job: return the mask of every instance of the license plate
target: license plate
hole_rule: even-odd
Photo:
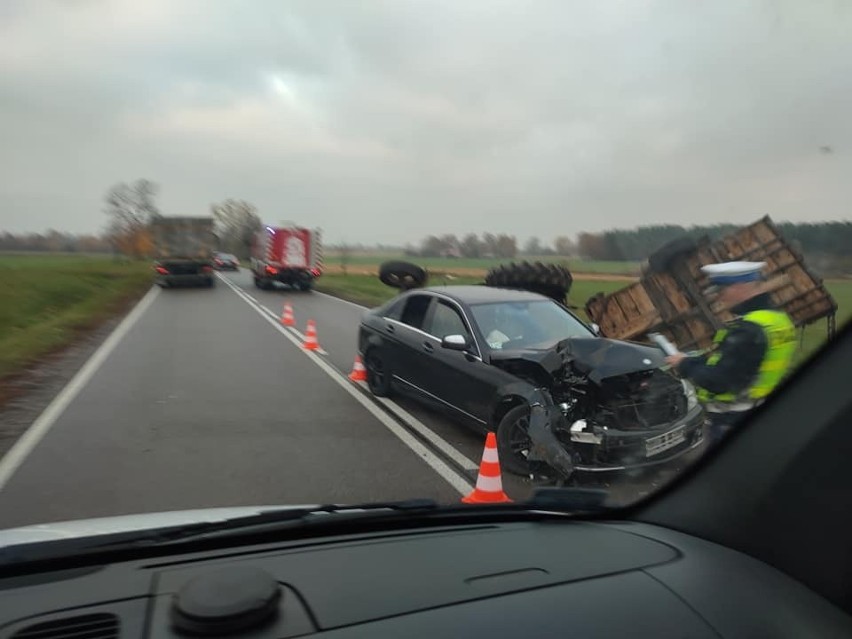
[[[651,457],[671,448],[685,441],[685,427],[681,426],[658,436],[650,438],[645,440],[646,452],[646,457]]]

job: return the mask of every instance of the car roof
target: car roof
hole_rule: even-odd
[[[535,301],[550,300],[545,296],[527,291],[493,287],[482,285],[448,285],[446,286],[432,286],[410,291],[411,293],[426,292],[441,294],[468,305],[474,304],[504,302]]]

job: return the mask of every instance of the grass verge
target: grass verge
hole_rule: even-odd
[[[492,267],[511,262],[533,261],[552,262],[565,264],[572,272],[579,273],[634,275],[639,276],[639,263],[632,261],[610,261],[574,259],[561,256],[519,256],[513,259],[499,258],[454,258],[432,257],[411,257],[396,253],[356,253],[346,257],[346,262],[349,266],[377,268],[380,263],[390,260],[402,260],[415,263],[425,268],[450,270],[457,269],[475,269],[485,271]],[[341,265],[343,260],[339,252],[329,251],[324,254],[324,264],[329,265]]]
[[[152,271],[149,262],[118,262],[109,257],[62,255],[17,255],[0,255],[0,378],[18,373],[44,356],[67,346],[81,332],[95,327],[124,308],[126,304],[141,295],[152,284]]]
[[[396,295],[398,291],[384,284],[374,275],[352,274],[347,275],[325,273],[316,281],[315,289],[368,307],[378,306]],[[482,278],[457,276],[447,277],[436,275],[431,275],[429,285],[458,284],[474,284],[480,282]]]

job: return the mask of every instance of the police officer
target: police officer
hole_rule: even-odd
[[[679,353],[669,356],[666,361],[697,387],[699,399],[704,405],[709,417],[708,439],[711,445],[718,442],[736,423],[773,391],[789,370],[796,349],[795,328],[788,316],[773,305],[769,295],[761,287],[763,262],[731,262],[701,267],[718,289],[718,301],[734,314],[736,318],[715,334],[712,347],[704,354],[692,357]]]

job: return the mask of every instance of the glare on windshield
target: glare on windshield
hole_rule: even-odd
[[[526,347],[534,345],[546,345],[571,337],[592,337],[591,331],[576,318],[553,301],[543,301],[490,303],[473,305],[472,312],[477,323],[489,346],[493,349],[501,349],[509,347]]]

